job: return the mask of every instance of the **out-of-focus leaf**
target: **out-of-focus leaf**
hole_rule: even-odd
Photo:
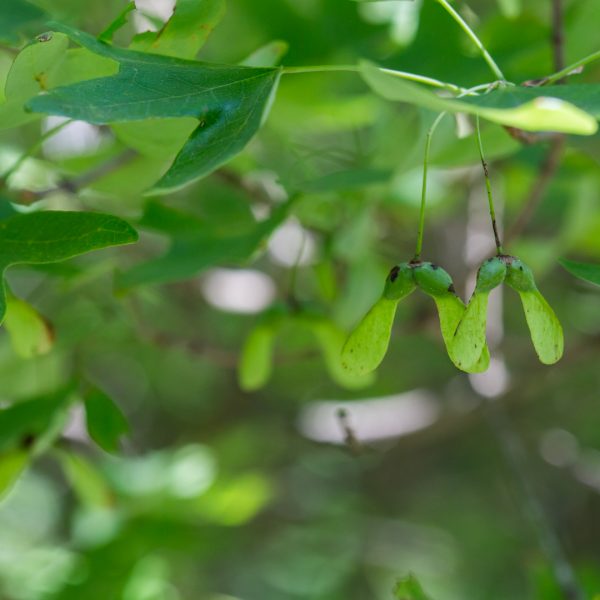
[[[22,449],[16,449],[6,452],[0,453],[0,500],[8,493],[28,464],[29,460],[28,452]]]
[[[553,131],[586,135],[593,135],[598,129],[597,120],[600,116],[600,84],[580,84],[576,86],[523,87],[517,86],[505,87],[480,96],[472,96],[456,99],[442,97],[422,87],[386,73],[369,63],[362,63],[361,73],[372,89],[386,99],[411,103],[436,111],[464,112],[478,115],[491,121],[529,131]]]
[[[98,39],[105,42],[111,42],[115,33],[120,29],[127,24],[127,15],[131,12],[137,9],[134,1],[130,1],[104,31],[98,35]]]
[[[129,432],[129,425],[125,417],[120,409],[111,398],[98,388],[94,388],[86,394],[84,402],[85,406],[87,430],[91,438],[105,451],[113,453],[118,452],[121,437],[125,435]]]
[[[355,329],[351,333],[343,347],[342,354],[342,365],[348,372],[359,375],[371,372],[377,368],[385,356],[389,345],[393,323],[398,303],[398,300],[390,300],[382,297],[369,311]]]
[[[277,329],[273,323],[266,323],[260,324],[252,330],[246,339],[242,348],[238,369],[238,381],[241,389],[245,391],[254,391],[264,386],[270,378],[272,371],[274,346]]]
[[[408,576],[398,581],[394,589],[394,598],[397,600],[432,600],[424,591],[419,582],[413,574],[409,574]]]
[[[249,232],[217,235],[208,228],[204,231],[198,231],[188,235],[175,238],[172,245],[165,255],[149,262],[143,263],[124,273],[120,274],[117,280],[120,288],[126,289],[137,285],[163,283],[186,279],[213,265],[240,264],[250,259],[287,216],[292,202],[276,207],[269,218],[254,225]]]
[[[0,40],[10,44],[19,42],[19,33],[26,29],[30,29],[33,26],[41,24],[46,17],[46,13],[38,7],[24,0],[3,0],[0,4]]]
[[[54,341],[54,334],[52,326],[28,303],[8,293],[7,298],[7,307],[4,325],[11,338],[11,343],[16,354],[25,359],[31,358],[48,353],[52,349]]]
[[[283,56],[287,53],[289,46],[286,41],[275,40],[257,49],[242,61],[239,63],[242,65],[252,67],[273,67],[279,64]]]
[[[225,13],[225,0],[177,0],[173,15],[159,32],[145,32],[136,36],[130,45],[131,49],[143,52],[191,59],[195,57]]]
[[[308,181],[295,184],[297,188],[309,193],[319,193],[335,191],[340,191],[366,187],[372,185],[381,184],[389,182],[392,176],[392,171],[377,169],[352,169],[328,174]]]
[[[568,272],[579,279],[596,285],[600,285],[600,265],[591,263],[586,263],[565,259],[561,259],[559,262]]]
[[[12,65],[7,78],[5,88],[5,102],[0,105],[0,129],[11,128],[39,118],[39,115],[34,115],[24,110],[25,102],[42,91],[46,91],[57,84],[57,75],[66,55],[69,42],[67,36],[59,33],[53,33],[39,38],[24,48],[17,56]]]
[[[0,410],[0,452],[9,449],[13,449],[18,446],[28,448],[36,444],[37,439],[44,434],[51,425],[58,413],[66,407],[69,401],[70,391],[66,389],[61,389],[52,394],[21,402]]]
[[[107,45],[84,33],[63,25],[54,24],[55,29],[66,33],[76,42],[94,52],[118,61],[121,68],[116,76],[92,80],[63,87],[32,99],[27,105],[32,111],[65,116],[98,124],[125,121],[135,121],[153,118],[190,117],[197,119],[198,125],[176,157],[168,171],[155,185],[154,191],[166,192],[183,186],[213,171],[243,149],[258,130],[268,109],[279,78],[280,69],[213,65],[120,49]]]
[[[113,496],[109,487],[100,472],[86,459],[82,455],[62,450],[55,450],[55,454],[64,470],[71,486],[84,506],[99,508],[103,508],[110,507],[113,503]]]
[[[114,216],[96,213],[49,211],[19,215],[0,221],[0,272],[4,273],[8,266],[18,264],[42,264],[62,261],[101,248],[132,243],[137,240],[137,234],[133,228],[124,221]],[[3,285],[0,297],[0,323],[3,319],[7,308]]]

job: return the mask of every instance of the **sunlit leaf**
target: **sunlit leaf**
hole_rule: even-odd
[[[398,581],[394,589],[394,598],[397,600],[432,600],[424,591],[419,582],[413,574],[409,574],[408,576]]]
[[[423,87],[382,71],[370,63],[362,63],[361,68],[362,75],[373,90],[388,100],[405,102],[418,105],[439,112],[445,111],[475,114],[494,122],[529,131],[552,131],[585,135],[593,135],[598,129],[597,120],[600,116],[600,84],[581,84],[577,86],[556,86],[534,87],[511,86],[495,90],[485,95],[464,97],[460,99],[443,97]]]
[[[93,388],[86,395],[84,401],[86,416],[87,429],[90,436],[101,448],[108,452],[114,453],[118,451],[121,438],[129,432],[129,425],[125,417],[120,409],[110,397],[101,390],[97,388]]]
[[[177,0],[173,14],[167,23],[157,32],[145,32],[136,36],[129,47],[134,50],[150,53],[190,59],[195,57],[225,13],[225,0]]]
[[[158,118],[191,117],[197,119],[197,126],[184,145],[167,172],[156,184],[154,191],[166,192],[180,187],[208,174],[242,150],[258,130],[268,109],[279,78],[280,69],[214,65],[121,49],[100,42],[88,34],[63,25],[53,24],[55,29],[65,32],[75,41],[89,50],[119,62],[120,69],[117,75],[74,84],[56,89],[32,99],[27,105],[32,111],[65,116],[97,124]]]
[[[457,324],[456,332],[449,345],[450,355],[459,368],[466,366],[475,364],[481,355],[482,351],[486,344],[487,303],[488,305],[489,292],[475,292],[472,296],[466,308],[462,317]]]
[[[7,307],[4,325],[10,336],[12,346],[16,354],[25,359],[46,354],[52,349],[54,341],[54,333],[51,325],[28,303],[8,293],[7,298]]]
[[[286,41],[276,40],[260,47],[239,63],[242,65],[252,67],[272,67],[278,65],[284,55],[287,53],[289,46]]]
[[[26,468],[29,462],[29,456],[27,451],[23,449],[15,449],[7,452],[0,453],[0,500],[8,493]]]

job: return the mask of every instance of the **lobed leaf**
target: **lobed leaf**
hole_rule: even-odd
[[[369,311],[347,339],[342,350],[342,365],[347,371],[356,375],[363,375],[376,369],[384,358],[389,345],[393,323],[398,303],[398,300],[392,300],[382,297]]]
[[[279,79],[280,69],[216,65],[120,49],[101,42],[85,33],[61,24],[53,24],[54,28],[65,33],[82,46],[98,54],[118,61],[120,68],[117,75],[77,83],[55,89],[28,102],[28,108],[36,112],[58,115],[100,124],[156,118],[193,117],[197,125],[175,158],[169,169],[154,186],[154,191],[164,193],[181,187],[210,173],[242,150],[258,130],[268,110]]]

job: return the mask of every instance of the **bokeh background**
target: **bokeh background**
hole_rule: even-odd
[[[389,267],[412,256],[417,224],[424,136],[433,115],[411,106],[387,103],[375,97],[355,73],[285,75],[267,124],[245,152],[209,178],[155,202],[196,216],[222,235],[249,230],[294,188],[302,191],[292,214],[259,251],[241,265],[216,260],[194,278],[166,285],[147,285],[115,295],[114,273],[160,255],[171,241],[141,223],[139,245],[86,257],[51,269],[12,269],[10,287],[47,317],[56,335],[52,350],[39,358],[20,359],[5,332],[0,334],[0,401],[5,405],[51,394],[81,375],[108,393],[127,415],[131,429],[119,456],[108,455],[89,442],[81,406],[75,404],[54,447],[32,465],[0,503],[0,597],[7,600],[284,600],[390,600],[394,580],[412,570],[432,597],[441,600],[563,599],[554,575],[556,564],[569,564],[589,598],[600,591],[600,400],[599,395],[600,291],[575,280],[557,265],[560,257],[600,260],[600,137],[570,138],[533,214],[524,213],[548,150],[548,141],[524,146],[499,126],[485,124],[483,135],[503,230],[520,223],[506,246],[533,267],[539,286],[565,326],[566,353],[553,368],[540,365],[533,350],[518,297],[510,290],[493,293],[489,321],[493,359],[489,373],[471,378],[455,370],[445,354],[432,301],[416,293],[400,305],[390,351],[371,386],[347,390],[330,375],[313,332],[300,318],[279,332],[272,378],[262,390],[241,392],[235,372],[244,340],[270,306],[284,304],[314,313],[347,332],[379,296]],[[485,65],[469,41],[434,0],[362,3],[345,0],[230,0],[225,17],[199,55],[201,60],[234,64],[274,39],[290,45],[282,63],[289,66],[352,64],[362,58],[470,87],[491,80]],[[114,128],[71,123],[54,136],[11,177],[8,201],[21,202],[38,192],[43,207],[103,210],[138,224],[148,199],[142,193],[168,166],[174,150],[159,143],[139,151]],[[493,251],[483,180],[470,121],[447,118],[434,136],[424,256],[449,270],[462,297],[468,297],[476,266]],[[472,0],[459,7],[512,81],[520,82],[554,72],[549,0]],[[596,0],[564,0],[566,63],[597,50],[600,6]],[[119,1],[35,0],[57,19],[99,34],[125,5]],[[58,120],[51,118],[0,133],[0,165],[4,171]],[[141,1],[114,41],[125,46],[136,31],[159,28],[173,8],[168,0]],[[0,47],[0,80],[5,78],[19,43]],[[78,193],[54,188],[58,182],[83,177]],[[578,79],[598,82],[599,68],[590,66]],[[97,172],[113,158],[112,169]]]

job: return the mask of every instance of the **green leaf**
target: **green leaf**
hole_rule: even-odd
[[[482,354],[482,349],[486,348],[486,336],[487,308],[489,292],[476,292],[472,296],[468,304],[455,328],[455,333],[448,346],[451,358],[456,365],[462,369],[476,363]]]
[[[447,111],[475,114],[493,122],[529,131],[552,131],[585,135],[593,135],[599,127],[596,118],[600,118],[600,84],[589,84],[581,86],[562,86],[528,87],[514,86],[501,88],[484,95],[466,97],[459,99],[442,97],[425,88],[382,71],[374,65],[363,62],[361,66],[361,72],[366,82],[376,93],[389,100],[405,102],[421,106],[437,112]],[[565,92],[565,89],[579,87]]]
[[[111,42],[115,33],[128,23],[128,14],[136,9],[135,1],[130,1],[122,10],[116,18],[98,35],[98,40],[105,42]]]
[[[110,453],[114,453],[118,452],[120,443],[120,438],[129,432],[129,425],[125,417],[120,409],[111,398],[98,388],[94,388],[86,394],[84,401],[86,416],[87,429],[90,436],[101,448]]]
[[[23,49],[16,57],[8,74],[5,86],[5,102],[0,105],[0,129],[16,127],[40,117],[24,111],[25,102],[39,93],[47,90],[56,85],[59,70],[67,52],[69,42],[67,36],[59,33],[55,33],[48,36],[41,36]]]
[[[409,574],[408,576],[399,580],[394,589],[394,597],[398,600],[431,600],[431,598],[425,593],[417,579],[413,574]]]
[[[263,387],[268,381],[272,375],[274,346],[277,328],[272,322],[259,325],[253,329],[246,339],[243,345],[238,366],[238,382],[241,389],[248,392],[255,391]]]
[[[225,12],[225,0],[177,0],[173,15],[161,30],[157,32],[145,32],[136,36],[129,47],[133,50],[182,58],[194,58],[206,41],[214,28],[221,20]]]
[[[0,273],[4,273],[7,267],[17,264],[42,264],[62,261],[95,250],[113,246],[134,243],[137,239],[137,234],[133,228],[124,221],[114,216],[96,213],[56,211],[46,211],[19,215],[0,221]],[[6,301],[3,284],[0,296],[0,324],[4,318],[6,310]]]
[[[211,228],[204,225],[200,228],[191,227],[189,234],[177,236],[166,254],[154,260],[137,265],[132,269],[119,275],[117,279],[118,286],[122,289],[130,288],[138,285],[164,283],[187,279],[196,275],[201,271],[214,265],[233,264],[242,264],[252,257],[287,216],[292,204],[292,200],[275,208],[271,216],[266,220],[253,224],[249,230],[243,232],[217,233]]]
[[[596,264],[573,261],[566,259],[562,259],[558,261],[566,270],[574,276],[582,280],[596,285],[600,285],[600,265]]]
[[[554,364],[562,357],[564,346],[564,339],[562,327],[556,315],[540,292],[536,290],[519,292],[534,347],[541,362],[545,364]]]
[[[28,303],[8,293],[7,298],[7,307],[4,325],[10,337],[12,346],[16,354],[22,358],[28,359],[48,353],[52,349],[54,341],[54,333],[50,324]]]
[[[394,318],[399,300],[392,300],[382,297],[369,311],[355,329],[351,333],[343,347],[342,354],[342,366],[349,372],[355,375],[363,375],[376,369],[384,358],[389,345]]]
[[[342,387],[349,389],[360,389],[368,386],[373,383],[375,378],[373,373],[358,374],[345,368],[342,363],[342,352],[347,336],[345,332],[331,320],[326,318],[307,317],[307,324],[313,333],[321,349],[327,370],[333,381]]]
[[[46,13],[41,9],[24,0],[3,0],[0,4],[0,41],[11,44],[19,42],[19,33],[36,25],[41,24],[46,17]]]
[[[14,485],[29,463],[29,456],[28,452],[22,449],[16,449],[8,452],[0,453],[0,500],[7,494]]]
[[[87,34],[63,25],[55,24],[55,28],[66,33],[75,41],[92,51],[119,62],[120,68],[118,75],[78,83],[53,90],[28,102],[28,108],[36,112],[59,115],[99,124],[155,118],[194,117],[198,124],[166,173],[155,185],[154,191],[164,193],[181,187],[212,172],[242,150],[258,130],[267,112],[279,79],[280,69],[214,65],[119,49],[100,42]]]
[[[273,67],[279,64],[279,63],[288,50],[289,46],[287,42],[280,40],[275,40],[257,49],[242,61],[239,64],[250,67]]]
[[[0,451],[11,450],[20,446],[28,448],[33,444],[37,445],[38,440],[51,428],[56,419],[60,419],[61,415],[69,404],[70,390],[66,389],[60,389],[54,393],[18,403],[0,410]]]

